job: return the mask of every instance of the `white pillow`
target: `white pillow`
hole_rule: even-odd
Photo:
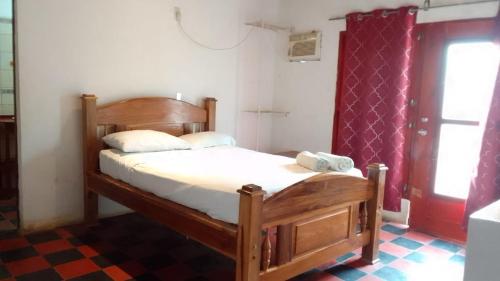
[[[173,150],[190,149],[191,145],[184,140],[166,133],[152,130],[133,130],[129,131],[125,131],[110,134],[103,137],[103,141],[109,146],[120,150],[124,152],[145,152],[162,151]]]
[[[236,141],[232,136],[224,134],[213,132],[201,132],[197,133],[194,133],[181,136],[179,137],[191,144],[192,148],[202,148],[220,146],[228,145],[229,146],[236,146]]]

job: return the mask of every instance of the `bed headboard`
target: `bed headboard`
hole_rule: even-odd
[[[149,129],[167,132],[167,133],[178,136],[187,133],[185,129],[190,124],[200,124],[200,131],[215,131],[215,126],[216,104],[217,100],[214,98],[206,98],[204,101],[204,106],[197,106],[186,102],[164,97],[147,97],[122,100],[113,103],[97,106],[97,96],[85,94],[81,96],[82,104],[82,115],[84,171],[97,171],[98,167],[98,158],[99,152],[104,146],[102,141],[102,137],[110,133],[121,131],[139,129]]]

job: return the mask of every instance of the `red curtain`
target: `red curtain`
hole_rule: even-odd
[[[480,160],[477,167],[476,173],[472,181],[468,199],[466,204],[465,219],[468,220],[470,214],[495,201],[500,199],[500,67],[497,76],[496,84],[492,99],[490,108],[485,125],[480,156]],[[500,53],[500,13],[496,18],[495,38]]]
[[[359,168],[364,169],[370,163],[378,162],[386,164],[389,168],[386,184],[384,202],[384,210],[399,211],[403,188],[407,178],[409,147],[407,123],[410,81],[410,69],[413,59],[413,50],[415,34],[416,11],[411,7],[404,7],[397,10],[377,10],[368,14],[354,13],[346,16],[347,26],[345,40],[341,86],[340,101],[338,110],[337,135],[335,147],[335,153],[351,157]]]

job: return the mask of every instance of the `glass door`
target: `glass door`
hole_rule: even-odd
[[[450,22],[443,22],[419,25],[418,55],[414,94],[414,132],[410,165],[409,196],[411,202],[410,223],[412,228],[445,238],[465,242],[466,234],[462,226],[465,206],[474,167],[478,158],[481,140],[481,121],[487,112],[492,95],[497,72],[500,55],[492,40],[494,21],[490,19],[481,19]]]
[[[437,147],[437,161],[436,174],[433,186],[435,194],[448,197],[465,200],[468,194],[471,180],[471,174],[478,157],[481,143],[482,131],[479,122],[486,117],[494,88],[498,66],[499,54],[496,45],[490,41],[459,41],[448,44],[445,54],[444,66],[445,70],[441,111],[438,129],[439,133]]]

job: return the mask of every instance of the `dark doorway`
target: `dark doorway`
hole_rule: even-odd
[[[17,149],[16,118],[15,109],[15,78],[14,45],[14,25],[13,0],[0,0],[0,232],[11,231],[17,230],[18,226],[18,194]]]

